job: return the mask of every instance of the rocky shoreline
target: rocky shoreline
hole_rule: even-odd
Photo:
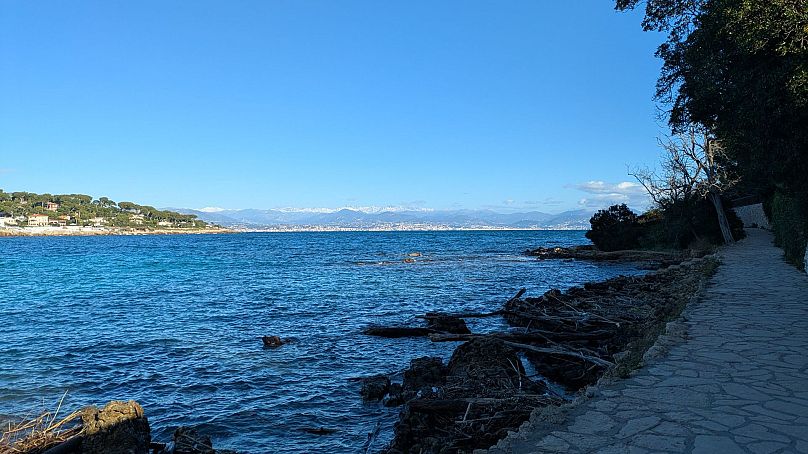
[[[636,264],[639,268],[652,270],[676,264],[694,258],[699,258],[711,252],[702,250],[672,251],[632,250],[602,251],[591,245],[581,245],[569,247],[542,247],[524,251],[524,255],[533,256],[540,260],[581,260],[599,262],[615,262]]]
[[[136,401],[111,401],[101,408],[91,406],[83,408],[57,420],[58,409],[55,414],[45,413],[31,420],[7,421],[7,429],[0,436],[0,453],[49,454],[235,454],[235,451],[214,449],[210,438],[189,427],[178,427],[174,432],[171,441],[166,444],[152,441],[149,422],[141,406]]]
[[[533,413],[562,407],[601,379],[626,376],[641,365],[643,356],[671,320],[676,318],[718,266],[712,255],[686,259],[684,255],[671,266],[667,255],[664,262],[655,262],[665,267],[638,277],[619,277],[561,291],[552,289],[539,297],[524,297],[524,290],[506,302],[500,310],[485,314],[426,314],[426,327],[368,327],[365,334],[389,337],[428,336],[433,342],[462,341],[446,365],[440,358],[415,358],[404,374],[403,383],[393,383],[383,375],[371,377],[363,383],[363,399],[380,401],[387,406],[401,406],[400,418],[394,429],[395,437],[384,453],[424,452],[429,453],[469,452],[489,448],[530,418]],[[468,332],[462,318],[504,316],[510,327],[508,331],[476,334]]]

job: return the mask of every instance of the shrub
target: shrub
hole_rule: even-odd
[[[786,260],[801,269],[805,268],[805,254],[808,241],[808,194],[794,194],[790,195],[779,192],[775,192],[769,201],[765,204],[769,215],[775,239],[775,244],[784,250]]]
[[[590,219],[591,229],[586,233],[586,237],[590,239],[598,248],[604,251],[608,251],[632,249],[637,247],[638,229],[637,215],[633,212],[624,204],[620,205],[614,205],[605,210],[600,210]]]
[[[652,219],[648,220],[643,219],[639,242],[643,248],[657,249],[662,248],[684,249],[695,243],[703,244],[707,243],[717,245],[723,244],[723,238],[714,206],[709,200],[702,198],[694,198],[683,200],[666,203]],[[744,237],[743,223],[732,210],[724,209],[734,238],[738,240]]]

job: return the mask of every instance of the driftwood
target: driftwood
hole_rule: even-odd
[[[540,330],[530,330],[523,333],[510,332],[506,333],[472,334],[459,334],[433,333],[428,336],[432,342],[465,342],[480,337],[494,337],[499,339],[523,342],[538,342],[545,343],[550,342],[554,343],[559,342],[593,342],[610,338],[615,335],[612,331],[600,330],[579,332],[575,331],[567,332],[556,332]]]
[[[432,413],[439,412],[456,412],[461,411],[467,416],[466,410],[474,405],[497,405],[505,403],[511,403],[523,399],[536,399],[544,401],[549,400],[545,396],[533,394],[524,394],[506,398],[465,398],[443,399],[415,399],[407,404],[411,411]],[[532,411],[532,406],[526,411]]]
[[[578,352],[556,348],[539,347],[531,345],[507,341],[504,341],[506,345],[517,349],[526,350],[536,353],[548,354],[573,357],[587,361],[601,366],[608,367],[614,366],[614,363],[592,355],[586,355]]]
[[[471,312],[451,313],[447,313],[444,315],[456,318],[483,318],[503,315],[505,312],[501,310],[489,312]],[[425,319],[429,319],[434,317],[433,315],[428,314],[424,315],[419,315],[415,318]]]
[[[526,288],[521,288],[509,301],[508,299],[509,302],[512,301],[520,299],[526,292],[527,291]]]

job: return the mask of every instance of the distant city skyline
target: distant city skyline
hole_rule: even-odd
[[[653,91],[660,64],[652,54],[661,37],[641,31],[639,13],[618,13],[604,0],[561,3],[413,2],[197,2],[192,6],[154,1],[120,4],[97,1],[47,5],[13,0],[4,4],[0,25],[0,186],[7,191],[82,193],[162,207],[282,208],[399,207],[430,209],[484,209],[557,213],[581,208],[591,209],[622,202],[639,209],[648,205],[643,191],[627,174],[627,166],[653,165],[658,157],[656,138],[667,129],[657,123]]]

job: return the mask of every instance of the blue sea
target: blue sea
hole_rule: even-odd
[[[373,232],[253,233],[206,235],[0,238],[0,417],[54,408],[66,391],[63,408],[74,409],[115,399],[136,400],[143,405],[156,441],[168,441],[175,426],[192,424],[211,436],[215,446],[250,453],[359,452],[378,423],[382,429],[371,450],[380,448],[390,438],[399,410],[361,402],[358,384],[350,378],[381,373],[399,374],[413,358],[430,354],[448,358],[457,343],[432,343],[427,339],[381,339],[362,335],[359,330],[370,324],[418,323],[417,316],[429,311],[495,311],[522,286],[534,297],[546,291],[638,272],[630,266],[569,261],[539,261],[521,254],[527,248],[588,243],[581,231],[466,231],[462,232]],[[497,319],[468,320],[473,332],[503,328]],[[294,341],[277,349],[264,349],[261,335],[277,335]],[[302,429],[323,427],[338,430],[332,435],[312,435]],[[413,252],[421,253],[412,264],[403,262]]]

